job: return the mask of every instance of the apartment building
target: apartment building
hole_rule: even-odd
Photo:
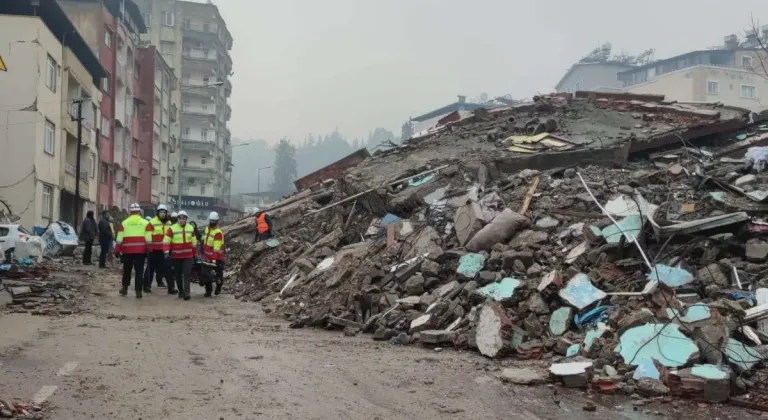
[[[97,86],[106,74],[97,57],[74,27],[56,0],[39,0],[34,8],[29,1],[0,1],[0,54],[7,68],[0,76],[0,127],[0,150],[0,198],[25,227],[47,226],[50,221],[63,220],[71,223],[83,217],[85,210],[97,208],[97,136],[101,95]],[[82,116],[81,141],[78,147],[78,115]],[[77,160],[79,146],[81,157]]]
[[[768,96],[768,76],[762,63],[768,64],[768,54],[757,45],[756,34],[740,42],[735,34],[727,36],[723,45],[715,48],[690,52],[619,72],[617,76],[625,91],[636,93],[655,93],[664,94],[667,99],[683,102],[720,102],[726,105],[739,107],[755,111],[763,110]],[[762,38],[768,41],[768,26],[764,26]]]
[[[231,109],[227,101],[231,94],[232,87],[229,77],[232,72],[232,61],[230,55],[233,40],[215,4],[173,0],[136,0],[144,16],[144,21],[149,29],[145,39],[157,45],[161,54],[171,66],[180,83],[178,100],[181,105],[178,122],[179,135],[178,160],[178,184],[171,190],[172,195],[178,194],[175,205],[192,211],[191,218],[205,220],[211,209],[226,212],[231,182],[231,135],[226,125],[231,117]]]
[[[94,53],[98,54],[101,63],[106,72],[100,87],[102,92],[99,149],[100,166],[98,196],[99,208],[126,211],[130,204],[138,200],[139,179],[144,176],[151,177],[151,170],[141,170],[141,163],[138,156],[139,137],[139,124],[136,110],[140,103],[137,99],[139,83],[137,52],[140,34],[146,31],[139,9],[132,0],[58,0],[61,6]]]
[[[139,109],[140,131],[139,157],[142,162],[151,163],[152,177],[140,177],[138,193],[138,200],[141,206],[152,213],[158,204],[168,204],[170,199],[169,187],[175,183],[175,178],[170,170],[170,156],[175,144],[176,139],[171,133],[171,126],[176,122],[177,106],[172,100],[173,92],[177,82],[172,69],[153,44],[139,49],[139,61],[142,68],[140,78],[140,98],[143,104]]]

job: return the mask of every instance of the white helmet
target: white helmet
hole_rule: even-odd
[[[177,217],[178,217],[177,211],[176,213],[175,211],[171,213],[170,217],[174,218]]]
[[[156,211],[167,211],[167,207],[163,204],[160,204],[156,209]]]
[[[151,221],[152,219],[152,217],[148,216],[145,217],[145,218],[147,221]]]
[[[183,210],[182,210],[178,212],[177,217],[182,217],[182,216],[186,218],[188,218],[188,217],[187,213]]]
[[[129,208],[130,212],[140,212],[141,210],[141,208],[138,203],[132,203]]]
[[[219,221],[219,215],[216,211],[212,211],[214,212],[211,212],[208,218],[209,221]]]

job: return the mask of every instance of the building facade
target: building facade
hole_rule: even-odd
[[[622,71],[631,69],[633,67],[624,63],[606,61],[608,62],[582,63],[577,63],[573,64],[557,84],[555,88],[556,92],[561,92],[570,93],[581,90],[596,91],[621,91],[623,87],[622,83],[618,78],[618,73]]]
[[[212,4],[173,0],[137,0],[149,30],[144,39],[159,46],[160,53],[172,68],[180,82],[178,91],[180,107],[178,122],[179,141],[177,150],[178,162],[178,178],[170,193],[178,198],[177,207],[184,208],[184,203],[194,203],[195,214],[192,219],[207,217],[207,213],[215,209],[226,208],[231,186],[231,136],[226,124],[231,117],[231,109],[228,103],[232,88],[229,77],[232,72],[232,63],[230,52],[233,40],[216,6]],[[175,171],[171,170],[171,178]]]
[[[100,209],[126,210],[131,203],[137,200],[139,177],[151,175],[151,170],[141,171],[140,162],[138,158],[139,126],[136,109],[139,104],[136,97],[138,91],[137,50],[140,34],[146,31],[139,10],[132,0],[58,0],[68,17],[91,48],[99,57],[102,66],[107,72],[101,83],[101,109],[99,149],[99,176],[98,201]]]
[[[138,200],[142,207],[152,209],[161,204],[168,204],[170,197],[169,191],[171,174],[170,169],[171,164],[170,159],[171,145],[175,143],[176,139],[171,133],[171,125],[175,122],[176,106],[172,99],[173,92],[177,82],[172,69],[153,44],[139,49],[139,60],[141,68],[140,83],[140,98],[143,104],[139,109],[140,131],[140,140],[139,157],[144,166],[151,162],[152,176],[140,178],[138,193]]]
[[[63,220],[71,223],[83,217],[85,210],[97,208],[97,122],[100,117],[100,93],[97,87],[105,73],[97,57],[73,26],[56,0],[40,0],[39,6],[33,7],[27,2],[0,2],[0,54],[7,68],[0,74],[0,125],[5,127],[0,133],[0,148],[5,151],[0,156],[0,197],[5,205],[0,211],[20,217],[20,223],[28,227],[37,226],[45,227],[52,221]],[[78,162],[78,117],[81,123],[80,159]]]

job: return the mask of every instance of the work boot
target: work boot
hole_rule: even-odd
[[[120,289],[119,294],[123,296],[126,296],[127,294],[127,286],[122,286]]]
[[[152,292],[150,287],[146,286],[143,287],[143,292],[146,293],[147,293],[151,294]]]
[[[157,286],[160,287],[166,287],[165,283],[161,280],[160,279],[157,283]]]
[[[186,301],[190,300],[191,296],[190,298],[190,295],[185,295],[183,299]]]
[[[184,295],[182,291],[180,290],[178,293],[178,297],[179,299],[183,299],[184,297]]]
[[[143,297],[142,292],[141,290],[137,290],[136,293],[136,297],[137,299],[141,299]]]
[[[206,291],[204,295],[204,297],[206,297],[207,298],[212,296],[212,295],[211,291]]]
[[[221,292],[223,283],[217,283],[216,286],[214,293],[217,297]]]
[[[171,295],[179,293],[177,292],[179,291],[174,288],[168,288],[168,294]]]

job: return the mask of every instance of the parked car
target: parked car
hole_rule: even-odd
[[[20,240],[24,241],[29,239],[33,234],[20,225],[14,224],[0,224],[0,250],[2,250],[6,256],[6,259],[10,257],[10,253],[14,251],[17,241]]]

